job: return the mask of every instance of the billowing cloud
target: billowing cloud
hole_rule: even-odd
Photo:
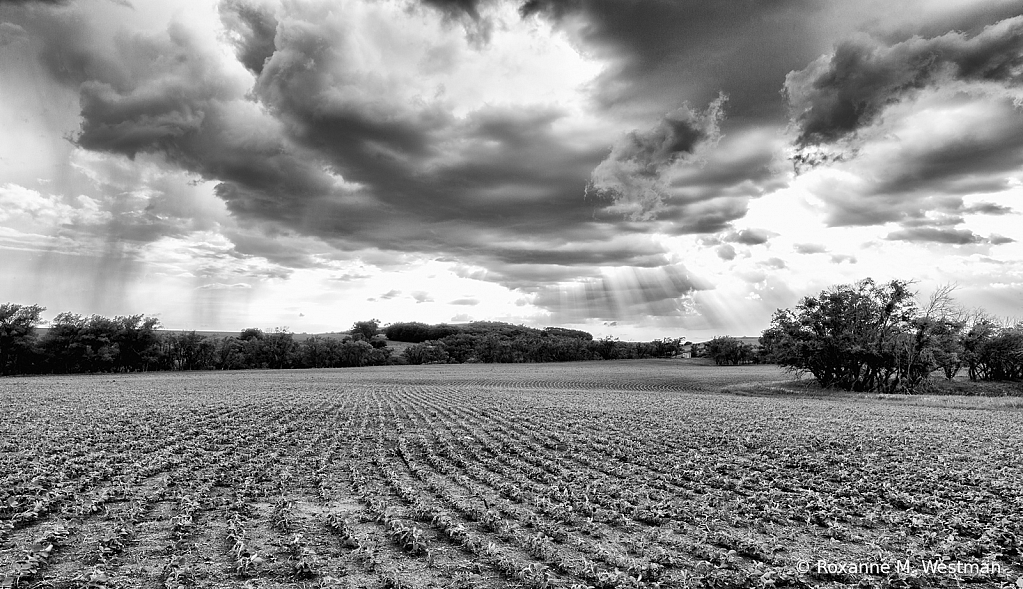
[[[593,170],[586,191],[587,198],[600,202],[609,202],[608,212],[621,214],[633,220],[647,220],[655,218],[668,207],[683,199],[685,195],[672,186],[670,174],[673,168],[679,165],[694,164],[698,148],[712,147],[720,137],[719,124],[724,115],[723,106],[727,98],[722,95],[701,112],[694,111],[686,105],[667,115],[655,127],[643,132],[635,131],[627,134],[614,144],[608,157]]]
[[[98,225],[110,220],[110,213],[101,209],[97,201],[85,195],[79,195],[75,198],[65,199],[52,195],[45,195],[35,190],[8,183],[0,187],[0,221],[8,221],[16,217],[21,217],[28,221],[48,228],[58,226],[87,226]]]
[[[976,83],[970,87],[1012,96],[1018,105],[1023,95],[1023,15],[988,26],[975,36],[953,31],[937,37],[927,39],[916,37],[890,45],[862,36],[840,43],[833,54],[823,56],[804,70],[790,73],[785,79],[785,90],[798,130],[797,145],[804,146],[835,142],[875,122],[887,107],[926,87],[960,82]]]
[[[277,21],[272,9],[268,6],[249,3],[242,0],[225,0],[219,4],[220,17],[236,49],[239,61],[248,69],[257,75],[261,73],[265,63],[273,54],[275,50],[274,39],[276,35]]]

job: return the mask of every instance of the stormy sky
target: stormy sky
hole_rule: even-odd
[[[1023,314],[1023,7],[1013,1],[629,0],[169,0],[0,1],[0,301],[41,304],[56,312],[157,315],[167,328],[219,330],[284,326],[301,333],[346,329],[356,320],[449,322],[499,320],[538,326],[564,325],[628,339],[760,334],[774,311],[829,286],[865,278],[913,280],[922,298],[941,284],[956,283],[959,303],[1003,317]]]

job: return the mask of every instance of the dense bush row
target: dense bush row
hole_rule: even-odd
[[[813,297],[804,297],[795,308],[776,311],[771,326],[760,338],[760,355],[766,360],[812,374],[822,386],[854,391],[913,392],[926,388],[927,379],[936,372],[951,380],[965,367],[971,380],[1023,380],[1023,323],[999,324],[982,312],[966,313],[952,302],[950,287],[939,290],[922,309],[905,281],[897,281],[879,285],[867,278],[854,285],[838,285]]]

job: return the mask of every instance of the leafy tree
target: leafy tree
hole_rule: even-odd
[[[617,337],[609,336],[594,341],[592,346],[595,353],[603,360],[609,360],[621,358],[624,347]]]
[[[35,305],[23,305],[11,303],[0,304],[0,374],[12,374],[24,371],[28,368],[29,359],[33,352],[33,347],[35,340],[35,328],[42,323],[41,314],[46,308]]]
[[[999,326],[987,318],[983,318],[973,325],[963,338],[964,357],[971,380],[1023,380],[1023,323],[1012,326]]]
[[[640,357],[666,358],[673,358],[681,354],[684,338],[664,338],[646,343],[641,343],[637,345],[637,352]]]
[[[706,356],[714,360],[717,365],[737,365],[753,362],[756,357],[751,346],[733,337],[727,336],[718,336],[709,341],[706,345]]]
[[[409,364],[419,365],[422,364],[436,364],[447,363],[450,359],[443,342],[435,341],[428,341],[413,345],[403,350],[402,355]]]
[[[297,353],[297,345],[291,332],[285,327],[283,328],[275,328],[271,333],[267,334],[262,341],[262,355],[265,359],[268,367],[274,369],[290,368],[293,364]]]
[[[771,326],[761,338],[762,345],[771,350],[771,357],[781,365],[811,373],[822,386],[847,390],[892,392],[898,389],[911,390],[918,376],[933,368],[922,349],[928,331],[923,323],[914,323],[920,316],[914,297],[906,282],[895,280],[881,286],[866,278],[854,285],[841,285],[822,292],[816,297],[804,297],[794,310],[780,310],[775,313]]]
[[[239,339],[243,341],[260,340],[264,339],[265,335],[261,329],[257,328],[247,328],[240,331]]]
[[[170,333],[162,335],[162,364],[165,368],[175,370],[196,370],[211,369],[217,367],[217,342],[211,338],[203,336],[193,331],[182,333]]]
[[[363,340],[370,341],[379,331],[380,321],[377,319],[372,319],[367,321],[358,321],[354,323],[351,331],[352,337],[356,340]]]
[[[121,371],[135,371],[146,370],[157,361],[159,337],[156,331],[159,327],[159,320],[155,318],[147,318],[143,315],[115,316],[113,323],[114,332],[113,342],[117,347],[118,354],[116,361],[117,369]]]

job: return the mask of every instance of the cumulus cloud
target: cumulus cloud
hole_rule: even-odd
[[[725,241],[743,244],[744,245],[760,245],[766,243],[772,236],[776,236],[777,233],[761,229],[746,229],[731,232],[723,238]]]
[[[585,193],[586,198],[611,203],[607,210],[635,220],[649,220],[657,217],[671,202],[677,193],[671,185],[669,175],[672,168],[680,164],[693,163],[698,149],[704,146],[713,146],[720,136],[719,124],[724,115],[723,106],[727,98],[721,95],[702,112],[693,111],[689,106],[684,106],[667,115],[654,127],[644,132],[634,131],[627,134],[614,144],[609,155],[591,174]]]
[[[58,228],[62,226],[91,226],[101,224],[111,220],[111,213],[102,209],[97,201],[85,195],[79,195],[74,198],[65,198],[55,195],[45,195],[37,191],[14,184],[8,183],[0,186],[0,222],[11,221],[22,217],[45,228]]]
[[[951,227],[912,227],[889,233],[886,239],[893,240],[915,242],[927,242],[960,245],[983,243],[987,240],[968,229],[958,229]]]
[[[463,298],[455,299],[449,302],[448,304],[456,305],[473,306],[477,305],[481,302],[477,299],[472,297],[465,297]]]
[[[809,170],[798,180],[824,205],[825,219],[830,226],[873,225],[896,222],[908,227],[922,224],[935,225],[941,217],[953,224],[961,222],[963,215],[1000,215],[1012,212],[1006,206],[989,203],[965,204],[964,195],[997,193],[1011,188],[1023,159],[1023,112],[1004,99],[988,97],[968,98],[943,89],[935,89],[890,107],[885,119],[861,131],[861,143],[854,158]]]
[[[828,251],[828,249],[824,244],[808,243],[796,243],[793,249],[800,254],[809,254],[824,253]]]
[[[962,212],[966,214],[1002,215],[1010,214],[1014,212],[1012,208],[1010,207],[999,205],[992,203],[980,202],[975,204],[967,206],[962,209]]]
[[[985,27],[979,34],[971,37],[955,31],[931,38],[916,37],[891,45],[863,36],[840,43],[832,54],[823,56],[803,70],[791,72],[786,78],[784,88],[798,133],[797,146],[808,146],[837,141],[876,121],[887,107],[926,87],[959,81],[977,83],[974,87],[1012,96],[1018,104],[1023,97],[1019,87],[1023,81],[1023,15]]]
[[[719,246],[715,250],[719,258],[723,260],[728,261],[734,260],[737,254],[735,249],[732,245],[728,244],[724,244]]]

